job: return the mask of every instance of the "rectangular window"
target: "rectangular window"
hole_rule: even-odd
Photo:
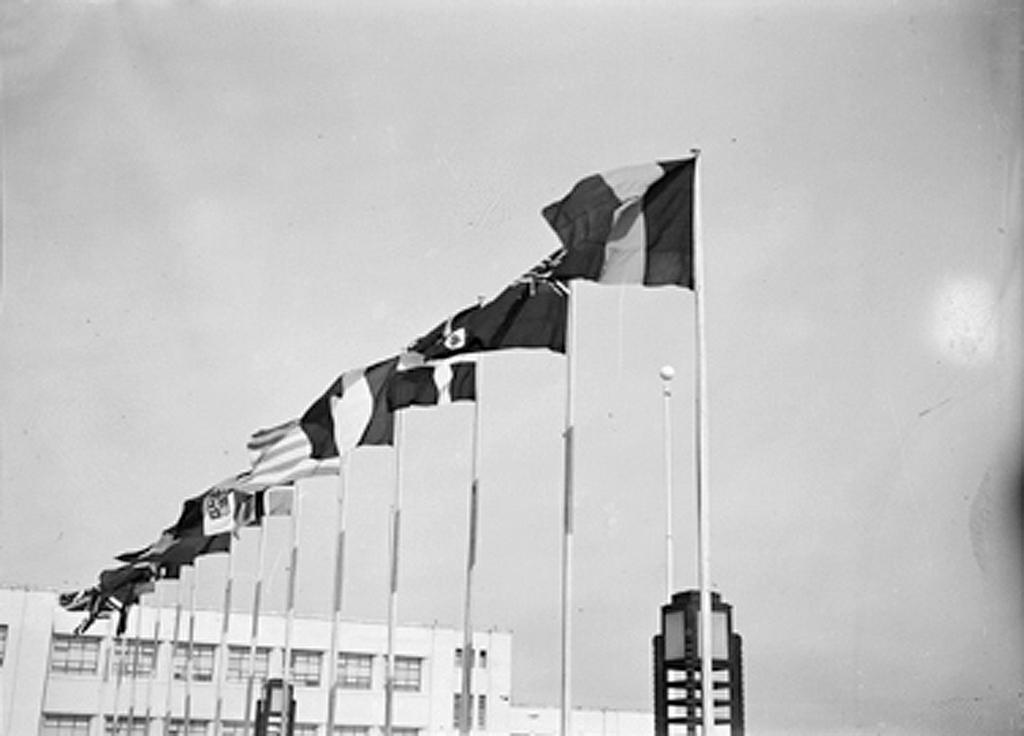
[[[292,678],[297,684],[312,687],[319,687],[322,657],[322,652],[307,650],[293,650],[292,655]]]
[[[393,689],[397,691],[407,691],[416,692],[420,691],[421,687],[422,659],[414,657],[395,657],[394,668],[394,680]]]
[[[223,721],[221,725],[221,736],[242,736],[246,733],[245,722],[241,721]],[[253,731],[250,728],[250,733]]]
[[[339,686],[344,689],[370,689],[372,685],[372,670],[373,656],[365,654],[340,652],[338,663],[338,678]]]
[[[459,729],[461,721],[461,714],[462,700],[461,693],[453,693],[453,729]],[[472,722],[472,696],[470,696],[470,709],[469,718],[471,724]]]
[[[8,626],[5,624],[0,624],[0,667],[2,667],[6,658],[6,653],[8,634]]]
[[[482,730],[486,729],[487,711],[487,696],[481,693],[477,698],[477,727]]]
[[[116,723],[109,715],[105,719],[105,729],[104,733],[108,736],[115,734],[118,736],[147,736],[146,718],[134,717],[130,723],[127,715],[123,715],[117,718]]]
[[[120,647],[120,670],[123,675],[140,677],[149,676],[155,667],[156,659],[156,647],[153,641],[126,640]]]
[[[40,736],[89,736],[91,716],[87,715],[61,714],[43,714]]]
[[[174,719],[169,722],[168,736],[207,736],[207,727],[208,721],[204,720],[190,719],[187,731],[184,720],[178,719]]]
[[[213,678],[215,653],[215,646],[207,644],[193,644],[190,668],[192,681],[210,682]],[[175,647],[173,661],[174,680],[184,680],[189,648],[188,643],[178,643]]]
[[[295,723],[293,732],[294,736],[318,736],[319,728],[317,724],[311,723]]]
[[[100,639],[95,637],[75,637],[66,635],[54,634],[51,644],[50,667],[51,672],[72,674],[95,673],[98,667],[100,644]]]
[[[334,727],[334,736],[368,736],[370,731],[369,726],[343,725]]]
[[[230,682],[247,682],[249,675],[250,649],[246,646],[229,646],[226,676],[226,680]],[[266,680],[269,675],[270,647],[257,647],[254,660],[254,672],[256,680]]]

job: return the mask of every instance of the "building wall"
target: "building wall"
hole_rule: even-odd
[[[55,592],[0,588],[0,627],[7,626],[1,667],[0,736],[32,736],[47,733],[43,726],[46,716],[89,716],[88,736],[104,734],[101,714],[144,717],[148,709],[153,720],[149,734],[163,734],[163,721],[168,715],[173,723],[183,718],[187,700],[191,719],[206,722],[205,735],[214,736],[218,673],[227,666],[227,649],[215,649],[213,669],[206,681],[193,680],[188,683],[173,677],[171,640],[186,641],[191,627],[196,644],[219,645],[223,621],[219,612],[200,610],[192,620],[188,610],[144,606],[131,614],[126,638],[149,642],[160,632],[154,676],[118,680],[110,631],[114,622],[100,621],[75,642],[95,641],[95,667],[83,672],[56,672],[54,641],[65,641],[85,614],[66,612],[58,606]],[[395,656],[420,659],[419,690],[395,693],[394,726],[426,735],[455,733],[453,695],[461,690],[461,671],[457,665],[456,650],[462,643],[462,630],[432,626],[399,626],[396,631]],[[555,734],[558,721],[558,708],[520,708],[511,702],[511,633],[496,631],[474,632],[474,650],[486,652],[473,669],[474,734]],[[383,624],[346,621],[339,628],[339,651],[371,656],[370,688],[339,688],[335,725],[365,727],[370,735],[382,733],[388,631]],[[297,724],[304,724],[310,736],[324,736],[330,675],[329,655],[330,619],[295,617],[290,644],[293,651],[321,652],[318,685],[296,685]],[[652,733],[651,714],[583,710],[574,715],[574,734],[617,736]],[[270,648],[269,677],[282,676],[286,618],[278,613],[260,616],[258,645]],[[222,721],[239,723],[245,717],[246,682],[224,681],[222,685]],[[251,634],[251,615],[236,612],[228,618],[226,645],[248,648]],[[478,724],[480,696],[485,700],[485,724]]]

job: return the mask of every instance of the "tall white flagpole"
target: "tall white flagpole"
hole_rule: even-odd
[[[192,664],[195,642],[196,604],[198,581],[198,560],[192,560],[189,588],[189,608],[188,637],[184,673],[185,677],[184,688],[184,708],[183,717],[185,734],[191,730],[191,698]]]
[[[714,730],[714,697],[712,675],[712,619],[710,581],[710,520],[708,470],[707,360],[706,348],[704,267],[700,193],[699,150],[695,149],[693,234],[694,246],[693,260],[694,280],[697,366],[696,375],[696,459],[698,523],[699,589],[700,609],[699,618],[701,666],[702,720],[704,736],[711,736]]]
[[[259,628],[260,612],[265,561],[265,549],[267,517],[266,513],[260,521],[257,545],[257,567],[253,592],[253,603],[252,607],[250,641],[248,656],[248,671],[244,710],[244,720],[243,735],[248,736],[252,731],[252,712],[254,692],[255,666]],[[293,507],[295,490],[293,488]]]
[[[292,635],[294,623],[299,547],[300,513],[300,488],[297,483],[294,490],[291,523],[291,559],[287,592],[285,632],[283,654],[283,678],[286,683],[290,683],[292,678]],[[288,733],[291,725],[288,721],[291,717],[289,704],[285,703],[283,709],[283,732]]]
[[[153,686],[157,673],[157,665],[159,661],[160,633],[161,621],[165,600],[165,588],[158,585],[158,595],[156,611],[154,618],[154,623],[152,643],[152,658],[146,684],[145,696],[144,727],[144,733],[148,735],[150,731],[150,725],[152,721],[152,696]]]
[[[172,709],[173,674],[175,653],[178,648],[183,605],[182,599],[183,595],[183,588],[180,578],[184,566],[178,568],[178,578],[176,582],[176,601],[171,646],[171,666],[168,674],[162,732],[164,736],[168,736],[170,732],[170,725]]]
[[[673,504],[672,445],[671,416],[671,382],[675,374],[674,368],[670,365],[664,365],[660,370],[659,374],[662,380],[664,447],[665,482],[665,516],[666,520],[665,543],[665,572],[666,602],[671,603],[674,590],[674,553],[673,530]]]
[[[117,634],[114,641],[115,645],[115,682],[114,697],[112,709],[112,717],[111,732],[115,736],[119,733],[120,717],[120,699],[122,686],[124,665],[123,664],[125,656],[124,649],[124,638],[123,634]]]
[[[220,736],[222,728],[223,708],[223,690],[225,678],[227,639],[231,609],[232,592],[234,575],[234,539],[232,538],[229,543],[227,554],[227,565],[226,572],[220,636],[217,656],[215,694],[214,736]]]
[[[349,456],[347,452],[341,455],[339,477],[336,489],[336,538],[333,603],[330,635],[329,686],[327,709],[326,731],[329,735],[334,733],[338,684],[337,679],[338,640],[342,607],[344,582],[344,556],[347,521],[346,506],[346,490],[349,478]]]
[[[571,280],[567,282],[568,292],[566,339],[566,408],[564,437],[564,493],[561,586],[561,659],[560,736],[571,736],[571,684],[572,664],[571,651],[572,621],[572,562],[574,523],[574,403],[575,366],[574,357],[577,316],[575,284]]]
[[[474,654],[472,628],[472,583],[477,551],[478,509],[479,497],[479,465],[481,416],[479,388],[474,401],[472,448],[472,475],[470,487],[468,529],[468,541],[463,616],[463,653],[461,665],[461,696],[459,720],[459,732],[465,736],[472,732],[472,671],[474,660]],[[479,378],[479,362],[475,370]]]
[[[126,733],[130,736],[135,733],[135,717],[138,673],[142,642],[142,619],[143,607],[140,595],[136,608],[134,640],[131,653],[131,678],[129,688],[129,705],[127,715],[127,726]]]
[[[387,621],[387,655],[385,693],[385,711],[384,736],[393,736],[394,682],[395,665],[394,644],[397,617],[401,503],[402,479],[401,450],[403,430],[403,412],[395,411],[395,468],[394,487],[391,514],[391,527],[389,537],[391,543],[390,558],[389,591]]]

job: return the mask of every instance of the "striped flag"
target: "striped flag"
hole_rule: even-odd
[[[424,365],[397,372],[388,385],[388,406],[392,411],[412,406],[433,406],[458,401],[474,401],[476,397],[475,362],[456,362]]]
[[[372,365],[345,372],[307,409],[300,419],[289,421],[275,427],[260,430],[252,435],[247,446],[250,452],[252,469],[237,479],[244,485],[272,486],[320,475],[337,475],[340,471],[340,456],[360,446],[393,445],[393,417],[387,406],[386,397],[387,383],[398,368],[399,358],[393,357]]]
[[[578,182],[566,197],[544,208],[542,214],[558,235],[564,247],[555,257],[554,276],[561,279],[584,278],[602,283],[639,284],[647,286],[672,285],[693,289],[694,194],[696,157],[628,167],[590,176]]]

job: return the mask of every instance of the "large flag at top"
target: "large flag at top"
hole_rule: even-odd
[[[672,285],[693,288],[694,198],[696,157],[685,159],[628,167],[590,176],[578,182],[567,196],[543,209],[542,214],[561,239],[564,247],[554,258],[553,276],[565,280],[581,278],[603,283],[640,284],[647,286]]]
[[[468,307],[449,318],[408,346],[408,350],[423,356],[427,360],[440,360],[459,355],[513,348],[544,348],[561,353],[565,352],[568,289],[564,283],[551,276],[551,259],[546,259],[519,278],[489,302]]]
[[[340,456],[360,446],[393,445],[393,417],[386,403],[387,383],[398,367],[399,357],[393,357],[372,365],[344,372],[299,418],[268,429],[261,429],[252,435],[247,446],[251,454],[252,469],[238,478],[239,483],[261,486],[280,485],[306,478],[340,473]]]

